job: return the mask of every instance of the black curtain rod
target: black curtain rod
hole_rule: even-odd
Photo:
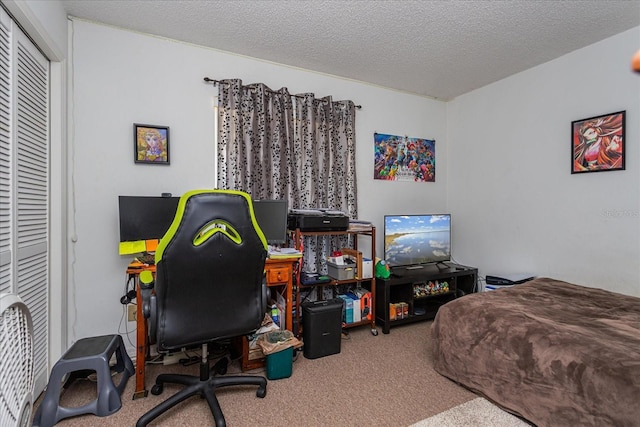
[[[215,85],[219,84],[222,82],[221,81],[209,78],[210,77],[204,77],[204,81],[208,83],[212,83]],[[302,99],[304,99],[304,96],[292,94],[290,94],[290,96]],[[355,108],[360,109],[362,108],[361,105],[355,105]],[[269,89],[268,91],[272,93],[278,93],[274,91]]]

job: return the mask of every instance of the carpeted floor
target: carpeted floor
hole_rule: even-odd
[[[431,359],[430,321],[392,328],[390,333],[373,336],[367,326],[350,329],[347,339],[341,340],[341,353],[316,359],[306,359],[300,351],[294,363],[291,377],[269,381],[265,399],[256,398],[255,387],[232,387],[218,390],[218,397],[229,427],[259,425],[282,426],[293,425],[316,426],[338,425],[347,426],[408,426],[472,400],[477,396],[436,373],[432,368]],[[132,400],[135,383],[133,377],[129,382],[122,398],[123,406],[118,412],[108,417],[100,418],[89,414],[62,420],[58,425],[63,427],[82,426],[112,426],[133,425],[140,416],[178,389],[167,384],[162,395]],[[206,401],[195,396],[183,402],[153,422],[152,426],[195,425],[212,427],[214,423]],[[95,399],[95,384],[87,380],[75,382],[62,396],[63,405],[74,407]],[[151,387],[153,380],[158,373],[166,371],[197,374],[198,365],[186,367],[179,365],[149,365],[147,369],[147,388]],[[229,367],[228,374],[239,373],[238,361],[234,361]],[[264,375],[264,370],[255,370],[248,374]]]

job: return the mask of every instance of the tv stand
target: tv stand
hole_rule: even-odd
[[[426,264],[417,269],[397,268],[392,270],[393,275],[387,279],[375,279],[375,308],[376,323],[382,326],[383,333],[388,334],[392,326],[414,322],[433,319],[439,307],[461,295],[477,292],[477,268],[456,264],[444,263]]]
[[[446,270],[452,268],[450,265],[443,261],[440,261],[435,264],[435,265],[438,269],[440,271]]]

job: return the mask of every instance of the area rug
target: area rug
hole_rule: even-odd
[[[479,397],[414,424],[409,427],[466,427],[470,426],[479,427],[530,427],[530,424],[494,405],[484,398]]]

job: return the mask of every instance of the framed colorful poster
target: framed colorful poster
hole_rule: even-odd
[[[571,174],[603,171],[620,170],[625,170],[625,111],[619,112],[573,121],[571,125],[571,150],[572,154],[571,169]]]
[[[435,182],[435,140],[374,133],[374,179],[398,181]]]
[[[166,165],[170,165],[169,158],[169,127],[163,126],[148,125],[142,124],[134,124],[134,163],[140,163]]]

